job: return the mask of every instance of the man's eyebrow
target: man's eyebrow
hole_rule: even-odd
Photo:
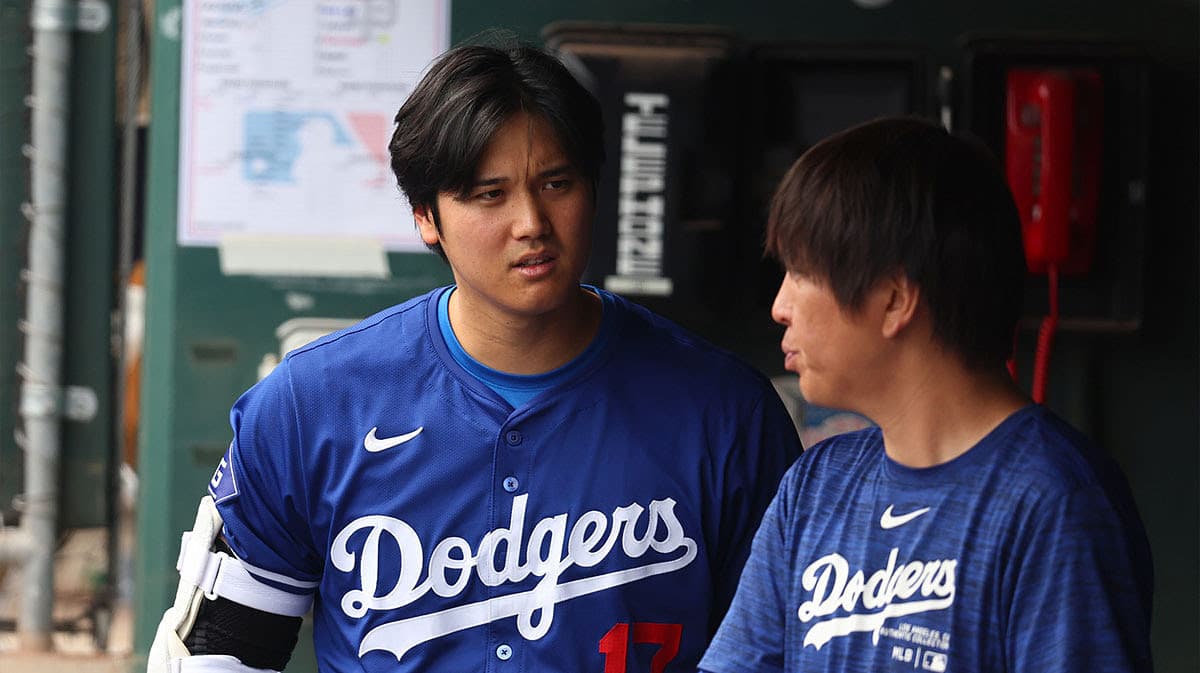
[[[557,175],[561,175],[574,172],[575,170],[573,166],[569,163],[566,163],[557,165],[542,171],[537,174],[536,178],[543,179]]]
[[[484,178],[474,181],[469,185],[468,189],[471,189],[484,186],[488,186],[500,184],[508,181],[508,178],[504,177],[494,177],[490,178]]]
[[[544,179],[555,176],[572,173],[576,170],[571,163],[564,163],[544,170],[536,174],[535,179]],[[510,179],[507,177],[486,177],[473,181],[468,187],[468,189],[474,189],[479,187],[496,185],[508,182]]]

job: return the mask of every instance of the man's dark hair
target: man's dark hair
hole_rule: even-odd
[[[1011,354],[1015,326],[1020,317],[1026,268],[1017,211],[1010,192],[993,156],[982,144],[952,135],[940,126],[926,120],[905,117],[878,119],[833,135],[805,152],[788,171],[773,197],[766,233],[766,250],[788,269],[828,286],[844,310],[858,311],[869,290],[888,274],[901,271],[918,286],[931,316],[934,338],[972,368],[992,368]]]
[[[396,127],[389,145],[391,165],[399,186],[414,208],[430,207],[433,220],[440,230],[436,205],[439,192],[451,192],[465,197],[476,176],[477,165],[493,134],[515,113],[523,112],[547,120],[573,167],[591,184],[593,200],[601,166],[604,160],[603,123],[599,104],[554,55],[540,49],[519,43],[501,47],[469,43],[449,50],[436,60],[395,116]],[[446,259],[440,245],[428,246]]]

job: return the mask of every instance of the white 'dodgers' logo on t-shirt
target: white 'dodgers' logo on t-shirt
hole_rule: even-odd
[[[674,512],[674,499],[652,500],[647,508],[635,503],[614,509],[611,518],[594,509],[581,515],[567,532],[567,513],[544,518],[534,525],[526,543],[524,533],[527,493],[513,499],[509,527],[486,532],[475,551],[462,537],[447,537],[436,544],[429,556],[426,571],[421,541],[409,523],[389,516],[375,515],[356,518],[337,535],[329,555],[334,566],[345,573],[359,571],[360,588],[344,593],[340,606],[347,617],[360,618],[370,610],[388,610],[408,605],[431,592],[446,599],[462,594],[474,572],[487,587],[520,582],[531,576],[542,578],[533,589],[388,623],[372,629],[360,644],[359,657],[373,650],[391,651],[399,661],[412,647],[445,635],[516,615],[519,633],[528,640],[538,640],[549,631],[557,603],[684,568],[697,557],[697,544],[687,536]],[[615,547],[619,537],[621,549],[629,559],[638,559],[651,550],[664,555],[684,550],[678,558],[560,583],[558,578],[571,566],[592,567],[606,559]],[[400,548],[400,572],[395,585],[381,594],[379,584],[379,543],[386,533]],[[348,548],[350,537],[364,529],[369,531],[359,555]],[[649,518],[645,534],[638,538],[634,526],[646,512]],[[501,540],[507,549],[498,568],[495,552]]]
[[[812,645],[818,650],[832,638],[856,632],[873,632],[873,642],[878,644],[879,630],[888,618],[947,609],[954,603],[956,559],[924,561],[916,560],[897,566],[898,548],[892,548],[886,566],[867,577],[862,569],[851,575],[848,561],[838,553],[828,554],[811,563],[804,571],[801,578],[803,588],[811,593],[811,599],[802,603],[797,611],[800,620],[806,623],[832,614],[839,609],[852,613],[847,616],[819,619],[806,633],[803,646]],[[918,595],[918,600],[908,600]]]

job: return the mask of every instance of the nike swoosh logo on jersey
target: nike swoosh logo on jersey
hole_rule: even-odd
[[[417,437],[423,430],[423,426],[411,432],[397,436],[388,438],[378,438],[376,435],[377,431],[377,427],[373,427],[368,433],[363,441],[363,445],[366,450],[373,453],[383,451],[405,443]]]
[[[889,505],[882,515],[880,521],[880,525],[884,530],[895,528],[903,525],[915,519],[928,512],[931,508],[927,507],[910,512],[899,516],[893,515],[893,506]]]

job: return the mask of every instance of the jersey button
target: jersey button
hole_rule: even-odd
[[[513,476],[509,476],[504,478],[502,485],[505,491],[511,493],[515,492],[520,486],[519,480]]]
[[[503,661],[509,660],[512,656],[513,652],[511,647],[507,644],[502,644],[497,647],[496,652],[497,658]]]
[[[516,446],[522,443],[523,437],[519,431],[515,430],[511,430],[506,433],[505,440],[511,446]]]

